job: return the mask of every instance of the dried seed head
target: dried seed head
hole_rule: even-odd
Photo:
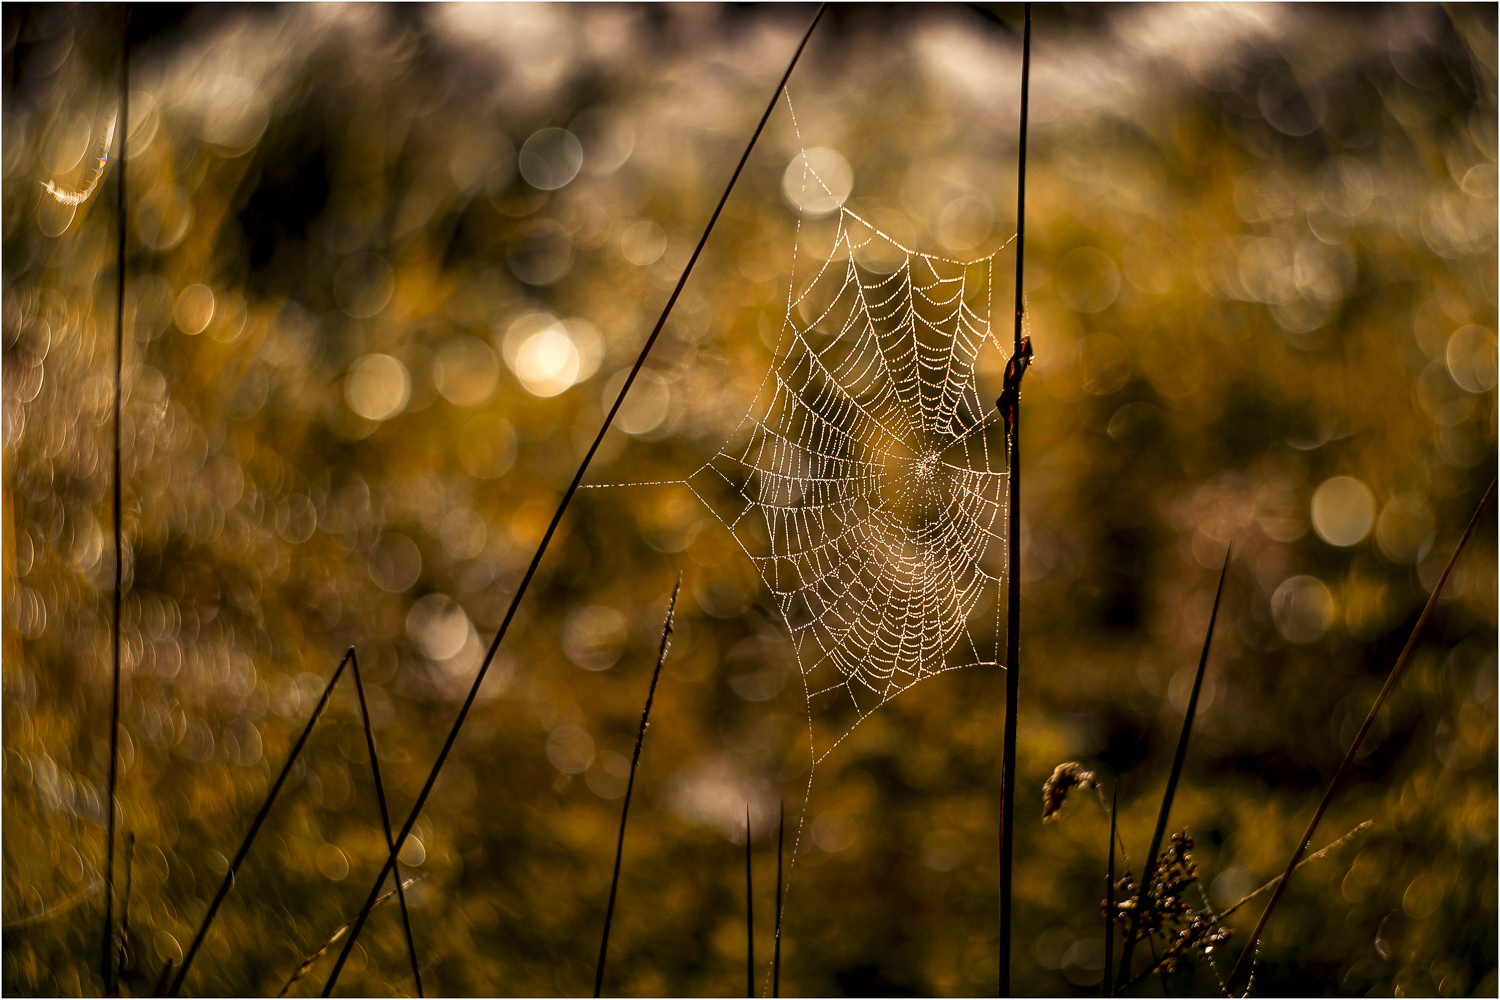
[[[1095,774],[1084,770],[1077,762],[1067,762],[1057,766],[1043,786],[1043,811],[1042,818],[1044,822],[1054,819],[1059,813],[1070,790],[1075,787],[1099,787]]]

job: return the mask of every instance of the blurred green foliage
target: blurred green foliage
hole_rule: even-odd
[[[136,836],[124,990],[140,995],[189,941],[253,812],[345,647],[360,650],[394,817],[404,817],[557,501],[675,279],[811,9],[510,6],[135,9],[132,31],[123,428],[125,568],[120,828]],[[1496,52],[1494,8],[1040,8],[1037,13],[1025,276],[1037,365],[1023,396],[1023,636],[1015,990],[1078,995],[1098,989],[1106,817],[1082,794],[1043,828],[1034,795],[1057,763],[1076,759],[1120,787],[1124,842],[1144,852],[1226,545],[1235,556],[1173,826],[1190,826],[1207,892],[1221,906],[1278,874],[1496,467]],[[574,502],[409,845],[414,929],[429,994],[582,994],[591,984],[627,763],[673,577],[684,572],[684,595],[638,778],[605,988],[615,994],[722,994],[741,988],[745,944],[740,815],[756,810],[757,956],[771,955],[775,802],[783,797],[801,849],[790,877],[782,985],[789,995],[988,993],[996,980],[1001,675],[977,667],[924,682],[879,711],[819,767],[809,800],[806,709],[782,623],[722,524],[681,487],[583,491]],[[8,4],[4,12],[4,988],[9,994],[97,994],[108,741],[116,164],[76,209],[42,188],[87,189],[118,94],[120,10]],[[678,480],[712,455],[750,405],[783,313],[798,219],[781,179],[802,146],[835,148],[852,168],[850,206],[916,248],[969,258],[992,252],[1013,233],[1019,54],[1015,33],[967,8],[833,8],[790,84],[798,125],[778,110],[589,481]],[[1261,945],[1258,993],[1493,995],[1496,989],[1496,552],[1493,508],[1451,578],[1432,628],[1313,848],[1370,818],[1373,830],[1298,876]],[[358,908],[384,850],[354,693],[340,686],[185,984],[191,994],[272,992]],[[411,991],[398,912],[374,913],[339,987],[357,995]],[[1008,331],[1010,250],[998,257],[993,323]],[[1214,990],[1213,969],[1176,974],[1175,992]],[[328,957],[292,993],[320,989]]]

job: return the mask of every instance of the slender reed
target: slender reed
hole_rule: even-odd
[[[1163,796],[1157,822],[1148,851],[1142,863],[1143,869],[1123,945],[1117,986],[1123,989],[1129,978],[1130,964],[1141,912],[1146,904],[1146,896],[1161,847],[1176,789],[1180,779],[1206,667],[1232,551],[1227,551],[1192,689],[1185,714],[1170,774]]]
[[[390,851],[399,853],[394,842],[384,790],[379,768],[371,721],[366,701],[357,655],[351,647],[349,655],[352,666],[371,766],[384,834]],[[393,868],[410,962],[418,997],[425,997],[406,899],[400,878],[399,863],[393,863]]]
[[[114,449],[113,455],[112,525],[114,545],[114,583],[112,601],[111,676],[112,684],[106,829],[107,835],[102,953],[104,991],[109,997],[116,993],[113,953],[113,876],[118,777],[118,739],[121,668],[120,645],[123,569],[122,492],[122,441],[121,404],[123,372],[125,275],[126,271],[126,156],[129,80],[129,29],[131,8],[127,4],[122,29],[118,129],[120,149],[117,171],[117,261],[115,367],[113,410]]]
[[[1243,906],[1279,885],[1283,879],[1283,875],[1278,875],[1271,880],[1216,914],[1206,925],[1210,929],[1218,925]],[[1168,962],[1182,952],[1189,939],[1182,939],[1175,942],[1166,949],[1155,966],[1143,970],[1126,985],[1126,990],[1145,980],[1149,976],[1165,969]],[[1361,833],[1373,826],[1373,821],[1366,820],[1338,839],[1317,852],[1302,859],[1298,865],[1298,869],[1320,859],[1348,842]]]
[[[751,829],[749,804],[747,802],[745,827],[746,831],[745,860],[747,920],[747,998],[755,995],[753,898]]]
[[[777,912],[775,930],[773,962],[772,997],[779,997],[779,976],[781,960],[781,942],[784,896],[784,886],[783,863],[785,822],[784,797],[780,804],[778,836],[776,907]]]
[[[623,805],[610,893],[605,919],[599,958],[597,963],[594,996],[601,997],[608,942],[617,895],[626,825],[633,791],[633,784],[641,753],[644,735],[649,723],[649,717],[658,681],[669,647],[676,601],[680,591],[682,577],[679,572],[664,621],[659,654],[645,701],[634,750]]]
[[[1017,215],[1014,347],[999,407],[1005,420],[1008,450],[1008,599],[1005,712],[1003,741],[1000,838],[999,996],[1010,996],[1010,975],[1016,738],[1019,686],[1019,630],[1020,626],[1019,547],[1019,495],[1020,466],[1018,424],[1020,382],[1030,358],[1030,341],[1023,341],[1025,192],[1031,26],[1031,4],[1025,4],[1021,90]]]
[[[1455,548],[1421,613],[1407,641],[1329,785],[1293,854],[1281,881],[1263,911],[1225,985],[1226,993],[1232,993],[1236,981],[1246,975],[1257,944],[1271,914],[1283,894],[1300,858],[1307,848],[1332,798],[1351,768],[1360,748],[1380,709],[1399,680],[1434,610],[1444,586],[1460,555],[1478,524],[1482,512],[1495,492],[1496,482],[1492,480]]]
[[[352,646],[342,659],[322,693],[282,770],[267,795],[229,866],[223,881],[204,915],[185,955],[168,995],[177,996],[194,959],[216,914],[233,884],[238,868],[242,864],[285,781],[303,749],[317,720],[326,706],[333,688],[352,659],[354,652]]]
[[[154,997],[163,997],[168,995],[167,990],[168,982],[174,963],[172,959],[168,958],[165,962],[161,972],[151,994]]]
[[[397,839],[398,844],[403,842],[415,824],[449,755],[505,635],[567,508],[602,441],[657,340],[691,273],[789,78],[826,8],[824,3],[819,9],[788,65],[698,242],[661,314],[641,350],[595,438],[563,496],[533,556],[481,665],[469,692]],[[324,996],[330,995],[383,883],[395,860],[394,851],[382,867],[324,988]]]
[[[1109,996],[1112,990],[1113,944],[1114,893],[1115,871],[1115,841],[1117,834],[1117,818],[1118,790],[1117,782],[1112,791],[1112,799],[1110,811],[1110,831],[1107,873],[1105,920],[1104,963],[1103,996]]]

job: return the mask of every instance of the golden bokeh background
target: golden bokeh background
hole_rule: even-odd
[[[123,991],[149,994],[164,961],[180,959],[252,816],[344,649],[358,648],[396,822],[412,803],[547,522],[682,269],[813,7],[521,5],[135,8],[131,25],[123,419],[124,566],[119,829],[135,838]],[[1190,826],[1207,896],[1220,907],[1278,874],[1496,468],[1496,23],[1494,7],[1067,6],[1036,9],[1024,275],[1037,361],[1022,397],[1022,654],[1014,985],[1021,995],[1098,992],[1106,816],[1082,794],[1044,828],[1035,799],[1055,764],[1076,759],[1118,785],[1126,847],[1144,854],[1227,545],[1235,552],[1173,826]],[[731,995],[744,988],[743,809],[753,814],[757,957],[770,974],[778,801],[799,844],[787,902],[782,988],[790,995],[988,995],[996,982],[1001,673],[977,667],[925,681],[876,713],[819,766],[810,798],[807,710],[783,622],[726,527],[683,487],[582,491],[573,502],[402,859],[423,878],[408,894],[428,994],[582,995],[591,988],[625,777],[669,593],[680,571],[684,593],[637,780],[605,988],[612,994]],[[123,8],[10,4],[3,11],[4,991],[19,995],[98,994],[109,711],[117,157],[98,167],[118,100]],[[588,474],[592,484],[679,480],[712,456],[743,417],[771,363],[793,263],[830,244],[840,202],[913,249],[976,260],[1015,234],[1020,7],[835,7],[820,24],[661,338]],[[1261,945],[1257,993],[1494,995],[1496,988],[1496,544],[1492,507],[1449,582],[1427,636],[1313,846],[1371,819],[1373,829],[1298,876]],[[339,686],[190,972],[188,994],[270,994],[357,909],[385,852],[356,700]],[[355,995],[412,991],[398,910],[374,912],[338,987]],[[992,323],[1008,344],[1014,244],[996,257]],[[829,182],[816,199],[785,182],[805,161]],[[1177,994],[1216,989],[1207,964],[1173,979]],[[979,377],[993,399],[1005,355],[993,351]],[[330,955],[291,994],[320,990]],[[1237,913],[1233,955],[1259,910]]]

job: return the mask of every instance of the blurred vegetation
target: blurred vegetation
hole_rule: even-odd
[[[124,433],[125,571],[119,828],[136,836],[124,991],[149,993],[164,960],[180,957],[253,813],[344,648],[359,648],[394,817],[405,816],[551,512],[679,272],[812,8],[508,6],[137,7],[131,26]],[[1035,796],[1057,763],[1075,759],[1119,787],[1125,845],[1145,852],[1226,545],[1235,554],[1173,827],[1189,826],[1209,898],[1223,906],[1278,874],[1496,467],[1496,28],[1494,7],[1166,7],[1037,9],[1025,275],[1037,366],[1023,396],[1023,636],[1015,990],[1023,995],[1097,992],[1107,818],[1083,793],[1043,828]],[[428,994],[585,994],[591,982],[629,753],[675,573],[686,581],[632,807],[606,989],[613,994],[730,994],[744,981],[743,804],[756,811],[757,956],[771,955],[777,800],[800,823],[809,764],[804,697],[774,605],[720,523],[681,486],[579,493],[404,855],[425,878],[408,892]],[[4,991],[14,994],[97,994],[108,745],[116,163],[76,208],[44,191],[86,189],[119,94],[120,8],[8,4],[3,12]],[[836,149],[853,169],[849,206],[918,249],[979,258],[1014,233],[1019,10],[833,7],[790,83],[798,131],[781,105],[589,481],[678,480],[716,452],[760,385],[783,313],[797,216],[782,176],[803,145]],[[1449,583],[1432,628],[1312,848],[1369,819],[1373,830],[1299,874],[1262,942],[1255,991],[1267,994],[1496,994],[1496,537],[1492,508]],[[790,883],[782,985],[788,994],[974,994],[995,988],[1001,674],[978,667],[926,681],[883,709],[819,766]],[[273,992],[358,906],[385,851],[353,692],[341,684],[195,963],[187,993]],[[355,995],[411,991],[397,908],[376,910],[339,985]],[[997,258],[994,323],[1008,332],[1010,250]],[[1175,993],[1216,988],[1206,966],[1173,975]],[[329,957],[292,994],[321,989]],[[1260,905],[1233,917],[1241,941]]]

